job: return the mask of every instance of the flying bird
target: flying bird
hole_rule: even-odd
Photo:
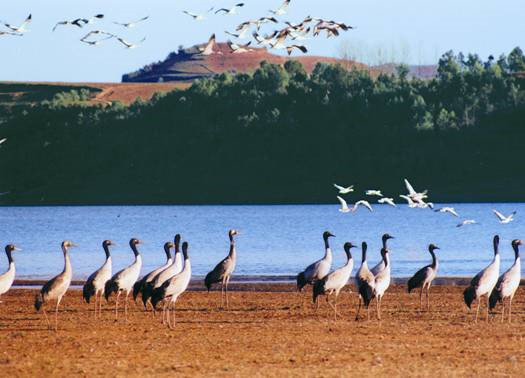
[[[113,22],[114,24],[122,26],[126,28],[131,28],[137,25],[137,24],[146,20],[149,19],[149,16],[144,16],[146,17],[141,18],[138,20],[133,21],[124,23],[114,22]]]
[[[456,217],[459,217],[459,215],[453,207],[444,207],[439,209],[433,210],[436,212],[445,213],[449,213]]]
[[[228,40],[227,43],[230,48],[232,53],[244,53],[249,52],[254,50],[247,47],[251,44],[251,41],[246,44],[242,45],[239,45]]]
[[[341,205],[341,208],[339,210],[340,212],[345,213],[349,212],[351,211],[347,204],[347,203],[342,197],[338,196],[337,197]]]
[[[277,16],[281,16],[285,14],[289,5],[291,0],[284,0],[283,4],[276,10],[269,10],[271,11],[268,11]]]
[[[363,206],[367,208],[368,210],[372,212],[373,210],[369,202],[365,200],[360,200],[355,203],[351,211],[354,212],[358,209],[359,206]]]
[[[215,46],[216,40],[215,34],[212,34],[207,43],[204,47],[199,47],[199,52],[200,50],[201,55],[210,55],[214,53],[213,48]]]
[[[0,31],[0,36],[8,35],[15,36],[23,36],[23,34],[21,34],[13,32],[4,31]]]
[[[291,55],[294,49],[300,50],[301,52],[306,53],[308,52],[307,47],[303,45],[289,45],[291,46],[287,46],[286,48],[288,55]]]
[[[385,204],[385,203],[391,206],[396,207],[397,207],[395,203],[394,202],[393,198],[383,197],[378,200],[378,203]]]
[[[98,14],[88,19],[84,18],[79,18],[71,20],[67,20],[58,22],[57,23],[52,29],[53,33],[59,26],[75,26],[81,28],[86,25],[94,23],[97,20],[104,18],[104,14]]]
[[[6,23],[4,23],[5,27],[9,28],[12,31],[19,34],[22,34],[30,30],[26,29],[27,25],[32,21],[32,16],[30,13],[29,15],[20,26],[16,26]]]
[[[471,219],[465,219],[467,220],[463,220],[461,223],[457,224],[456,228],[457,227],[461,227],[467,225],[478,224],[475,220]]]
[[[1,139],[0,140],[0,145],[7,141],[7,138],[3,138]]]
[[[137,43],[132,43],[128,42],[122,38],[120,37],[116,37],[119,42],[125,46],[125,48],[130,49],[134,49],[140,46],[146,39],[146,37],[145,37],[140,41]]]
[[[80,39],[81,42],[94,46],[99,44],[103,41],[110,39],[117,37],[116,36],[110,33],[100,30],[93,30],[95,31],[91,31],[85,35],[85,36]],[[108,36],[104,38],[96,40],[88,40],[88,38],[94,35],[99,35],[99,34]]]
[[[337,190],[338,188],[339,194],[346,194],[354,191],[353,189],[353,185],[346,187],[341,186],[334,183],[333,185]]]
[[[233,6],[233,7],[228,9],[226,8],[221,8],[216,11],[215,10],[215,14],[222,13],[228,15],[233,15],[237,13],[237,9],[244,6],[244,3],[238,3]]]
[[[514,220],[513,218],[516,213],[516,211],[512,212],[510,215],[506,216],[503,215],[503,214],[496,210],[493,210],[493,212],[499,220],[500,223],[503,224],[507,224]]]
[[[205,16],[201,14],[197,14],[184,10],[183,9],[183,13],[191,17],[196,21],[201,21],[206,19],[206,17]]]
[[[371,196],[376,196],[383,197],[383,196],[380,190],[367,190],[365,193],[366,195]]]

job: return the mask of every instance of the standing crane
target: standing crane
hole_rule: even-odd
[[[92,296],[94,296],[94,310],[95,318],[97,315],[97,298],[98,296],[99,308],[99,314],[101,314],[101,306],[106,284],[111,277],[112,271],[112,261],[109,249],[110,246],[115,244],[110,240],[103,240],[102,246],[106,256],[106,259],[103,265],[97,270],[89,276],[83,287],[83,299],[89,304]]]
[[[16,269],[15,268],[15,264],[12,256],[12,252],[21,250],[12,244],[8,244],[5,248],[6,253],[8,261],[8,270],[0,276],[0,296],[8,292],[12,285],[14,281]]]
[[[432,263],[424,267],[419,270],[408,280],[407,285],[407,289],[409,294],[414,288],[420,287],[420,310],[422,310],[422,298],[423,290],[426,289],[427,309],[428,312],[430,308],[429,301],[429,293],[430,287],[437,274],[438,268],[438,261],[435,255],[435,250],[441,249],[434,244],[430,244],[428,248],[429,252],[432,257]]]
[[[236,264],[236,251],[234,241],[234,236],[240,234],[235,230],[233,229],[228,232],[230,243],[229,255],[216,265],[214,269],[207,274],[205,278],[204,283],[208,291],[209,292],[213,283],[221,283],[221,306],[223,306],[225,296],[226,301],[226,307],[229,308],[228,293],[228,286],[230,278],[234,271]]]
[[[375,282],[375,278],[371,271],[370,271],[368,267],[366,255],[367,249],[367,243],[362,241],[362,262],[360,267],[355,277],[356,284],[359,296],[359,302],[355,320],[358,321],[362,301],[364,306],[367,310],[367,319],[370,320],[369,305],[374,296]]]
[[[309,284],[313,284],[317,281],[325,277],[329,272],[331,267],[332,261],[332,252],[329,245],[329,237],[336,237],[328,231],[323,232],[323,237],[325,248],[325,253],[323,258],[309,265],[304,271],[300,272],[297,276],[297,287],[298,291],[302,291],[303,287]]]
[[[52,300],[56,300],[55,317],[55,332],[58,328],[58,308],[63,296],[67,291],[70,285],[72,277],[72,268],[68,249],[77,246],[72,242],[67,240],[62,242],[61,246],[64,258],[64,268],[62,272],[47,282],[36,296],[34,305],[36,310],[38,311],[42,308],[49,329],[51,329],[51,325],[47,316],[47,314],[43,305]]]

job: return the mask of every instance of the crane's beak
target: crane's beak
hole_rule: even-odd
[[[71,242],[70,247],[78,247],[78,245],[74,243],[72,243]]]
[[[14,249],[16,251],[22,251],[22,249],[15,246]]]

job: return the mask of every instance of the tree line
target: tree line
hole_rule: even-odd
[[[525,56],[518,46],[508,54],[483,61],[478,55],[447,52],[439,59],[437,76],[430,80],[409,79],[407,66],[398,66],[397,74],[373,76],[367,71],[320,63],[309,75],[297,61],[288,61],[282,66],[263,62],[254,73],[226,73],[194,82],[190,88],[156,95],[148,102],[139,100],[128,106],[117,103],[110,105],[87,105],[88,92],[58,94],[51,100],[30,104],[0,106],[0,133],[9,140],[0,147],[1,160],[0,201],[4,204],[156,204],[219,203],[334,203],[334,194],[330,183],[355,184],[359,190],[381,188],[385,194],[393,196],[402,192],[402,178],[407,177],[420,189],[429,188],[434,201],[525,201],[525,180],[521,167],[525,154]]]

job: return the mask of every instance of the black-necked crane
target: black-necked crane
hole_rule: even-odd
[[[124,290],[125,294],[125,317],[127,320],[128,298],[130,293],[132,292],[133,286],[139,277],[142,266],[142,259],[140,253],[137,248],[137,245],[143,243],[136,238],[132,238],[129,243],[130,246],[134,254],[135,258],[134,262],[132,264],[118,272],[105,284],[105,297],[107,301],[113,292],[117,293],[115,307],[115,320],[118,320],[118,303],[120,295]]]
[[[378,272],[375,276],[375,285],[374,289],[373,294],[376,299],[376,304],[377,314],[378,320],[381,320],[381,311],[382,299],[387,289],[389,288],[391,280],[390,259],[389,254],[389,250],[385,248],[381,248],[381,254],[384,264],[384,268]]]
[[[334,317],[337,321],[337,299],[340,292],[349,281],[354,264],[351,252],[351,248],[356,247],[350,242],[346,242],[344,245],[344,250],[346,254],[347,260],[346,264],[325,276],[325,277],[315,282],[313,289],[313,302],[316,303],[318,295],[326,295],[326,301],[334,309]],[[333,292],[335,295],[334,304],[330,303],[329,297]]]
[[[384,269],[385,265],[385,263],[383,259],[381,259],[379,263],[374,266],[371,270],[372,274],[375,276],[380,271]],[[393,239],[395,238],[386,232],[382,237],[382,248],[388,250],[388,246],[387,244],[388,240]]]
[[[432,263],[424,267],[419,270],[408,280],[407,285],[408,294],[414,289],[418,287],[420,288],[420,310],[422,310],[422,298],[423,290],[426,290],[427,308],[428,312],[430,308],[429,301],[429,293],[430,287],[437,274],[439,264],[434,251],[440,249],[435,245],[430,243],[428,250],[431,255],[432,259]]]
[[[517,239],[512,241],[512,245],[515,255],[515,260],[512,266],[503,274],[499,277],[498,281],[489,298],[489,307],[491,310],[496,307],[497,302],[502,302],[502,315],[501,320],[503,323],[504,317],[505,303],[505,299],[508,298],[508,321],[511,322],[511,317],[512,301],[517,289],[518,289],[521,279],[521,268],[519,246],[522,245],[522,241]]]
[[[153,290],[159,287],[167,280],[181,271],[183,267],[183,261],[180,250],[181,234],[176,234],[174,238],[174,248],[175,252],[174,257],[171,264],[167,267],[149,282],[142,286],[141,295],[144,307],[147,307],[147,304],[151,297]]]
[[[102,296],[103,298],[106,283],[111,279],[112,273],[112,258],[108,247],[115,244],[110,240],[103,240],[102,246],[105,253],[106,259],[101,267],[89,276],[83,287],[83,299],[89,304],[92,296],[94,296],[94,313],[96,318],[97,312],[97,299],[99,303],[99,315],[101,312]]]
[[[361,265],[355,277],[356,285],[359,297],[359,302],[355,320],[358,321],[362,301],[364,306],[367,310],[367,319],[370,319],[369,309],[369,305],[374,296],[375,280],[373,273],[369,270],[366,257],[367,249],[367,243],[362,241],[362,260]]]
[[[171,253],[171,249],[174,248],[174,244],[171,242],[166,242],[164,245],[164,251],[166,256],[166,260],[165,264],[164,264],[150,272],[144,276],[134,284],[133,289],[133,300],[136,301],[138,295],[143,289],[146,284],[151,282],[155,277],[172,264],[173,261]]]
[[[207,274],[205,278],[204,283],[208,291],[208,293],[214,283],[221,283],[221,306],[223,306],[225,296],[226,302],[226,307],[229,308],[228,291],[228,285],[232,274],[233,274],[236,264],[236,250],[234,240],[235,235],[240,233],[232,228],[228,234],[230,242],[230,247],[228,255],[220,262],[216,265],[214,269]]]
[[[470,286],[463,292],[465,304],[470,308],[474,300],[477,300],[477,308],[475,320],[477,322],[481,299],[482,296],[486,295],[487,299],[486,321],[488,322],[489,312],[489,297],[497,282],[499,274],[500,261],[500,257],[498,249],[499,241],[499,237],[497,234],[493,239],[494,258],[490,264],[476,275],[471,281]]]
[[[67,240],[61,243],[64,259],[64,268],[62,272],[47,282],[36,296],[34,305],[36,310],[38,311],[42,308],[48,327],[51,328],[51,325],[47,316],[44,306],[49,300],[56,300],[55,315],[55,332],[58,328],[58,311],[59,305],[64,295],[67,291],[70,285],[72,277],[72,268],[69,253],[69,248],[77,246],[73,243]]]
[[[325,277],[330,271],[333,257],[331,249],[329,243],[329,237],[336,237],[328,231],[323,232],[323,238],[325,249],[325,253],[323,257],[319,260],[309,265],[304,271],[300,272],[297,276],[297,287],[298,291],[302,291],[303,287],[309,284],[313,285],[316,281],[321,279]]]
[[[159,288],[155,289],[151,298],[152,304],[156,309],[156,305],[162,300],[164,300],[163,313],[162,322],[167,321],[168,327],[172,328],[175,323],[175,314],[173,314],[173,326],[170,317],[170,309],[175,307],[175,304],[179,296],[186,291],[191,279],[191,265],[188,253],[188,243],[184,242],[182,245],[182,251],[184,258],[184,265],[182,271],[164,282]]]
[[[0,296],[8,292],[12,285],[14,281],[16,271],[15,264],[14,260],[12,256],[13,251],[21,250],[12,244],[8,244],[5,248],[6,255],[8,260],[8,270],[4,273],[0,275]]]

